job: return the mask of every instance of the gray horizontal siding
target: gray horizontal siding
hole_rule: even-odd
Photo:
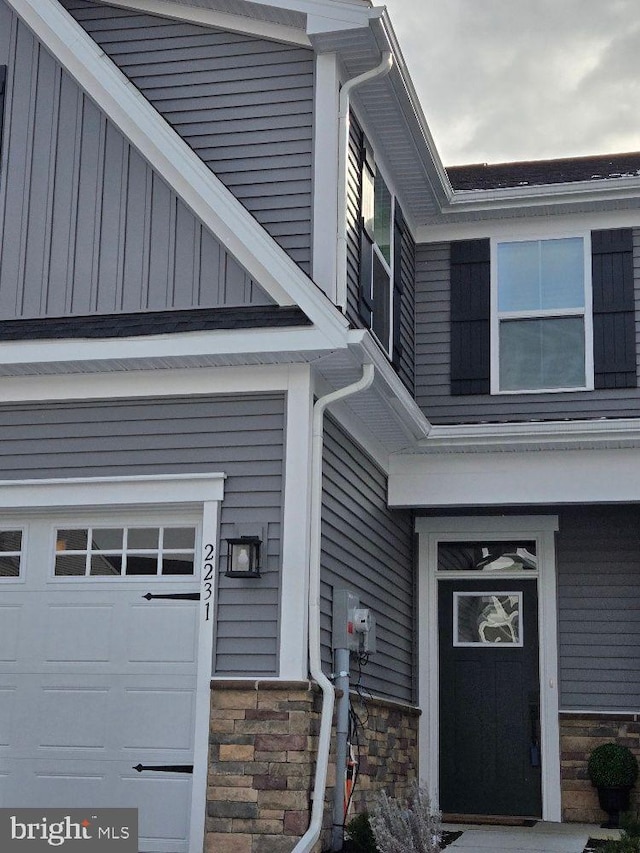
[[[602,417],[636,417],[640,415],[640,395],[637,389],[607,389],[585,392],[534,394],[451,396],[450,391],[450,286],[449,243],[418,245],[416,253],[416,400],[432,423],[469,423],[531,420],[582,419]],[[634,253],[637,360],[640,352],[640,229],[634,229]]]
[[[312,50],[194,25],[79,0],[60,1],[212,170],[299,265],[309,274],[311,258],[311,219],[314,55]]]
[[[267,534],[266,561],[259,585],[218,575],[214,673],[225,675],[277,675],[278,653],[285,398],[280,394],[242,396],[179,397],[162,399],[120,400],[16,405],[0,405],[0,467],[3,479],[136,475],[202,472],[222,472],[227,474],[221,513],[221,540],[236,535],[236,525],[262,525]]]
[[[562,510],[557,543],[561,710],[613,711],[617,710],[640,711],[640,507],[604,507]]]
[[[331,617],[334,588],[347,588],[359,595],[362,606],[370,608],[377,619],[377,653],[371,657],[362,675],[362,685],[378,695],[406,702],[414,700],[414,658],[413,639],[415,635],[413,620],[414,580],[412,546],[412,517],[409,511],[388,510],[386,503],[386,477],[338,425],[328,418],[326,426],[323,460],[322,561],[321,590],[323,664],[328,673],[331,668]]]
[[[9,65],[7,121],[5,128],[6,157],[0,183],[0,237],[3,245],[0,270],[0,319],[80,315],[252,304],[264,305],[273,302],[203,226],[44,49],[0,0],[0,63]]]

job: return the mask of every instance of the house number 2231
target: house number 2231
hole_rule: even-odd
[[[203,585],[202,598],[204,603],[205,621],[209,621],[211,616],[211,603],[214,571],[215,551],[215,546],[209,542],[204,545],[204,558]]]

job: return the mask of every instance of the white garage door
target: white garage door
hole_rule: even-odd
[[[188,846],[191,800],[198,633],[197,526],[193,519],[170,517],[80,517],[76,516],[24,521],[0,520],[0,805],[7,807],[138,807],[141,852],[186,853]]]

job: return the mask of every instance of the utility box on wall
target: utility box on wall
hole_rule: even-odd
[[[375,618],[368,608],[361,608],[358,596],[350,591],[343,589],[334,589],[333,604],[332,633],[332,649],[347,649],[351,652],[360,653],[375,653]]]

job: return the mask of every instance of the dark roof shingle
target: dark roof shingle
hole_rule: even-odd
[[[452,185],[455,191],[474,190],[482,190],[528,186],[541,186],[559,183],[585,181],[599,181],[616,178],[640,176],[640,151],[631,153],[517,162],[490,164],[485,163],[448,167],[447,172]]]

